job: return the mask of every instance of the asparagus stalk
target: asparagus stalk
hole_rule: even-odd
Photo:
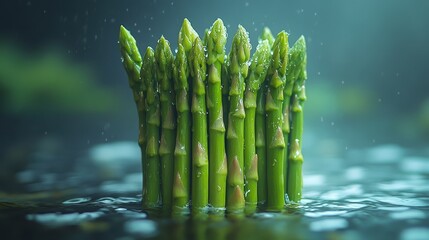
[[[143,192],[143,202],[146,207],[150,208],[157,207],[160,203],[160,179],[159,175],[160,171],[159,152],[159,130],[160,122],[159,101],[158,84],[155,78],[156,70],[155,56],[152,48],[148,47],[143,59],[140,75],[146,89],[146,112],[147,139],[146,154],[146,162],[145,166],[146,170],[146,178],[145,176],[146,187]]]
[[[168,41],[162,36],[161,36],[155,49],[156,75],[160,91],[161,126],[161,136],[159,150],[159,154],[161,162],[162,196],[162,201],[164,209],[170,209],[172,202],[173,168],[174,170],[174,154],[176,130],[176,124],[175,99],[173,87],[172,71],[173,55]]]
[[[301,71],[304,58],[304,51],[302,51],[302,44],[303,38],[299,38],[291,48],[288,55],[289,57],[286,74],[286,82],[284,90],[283,115],[283,119],[284,119],[282,127],[285,144],[287,146],[289,145],[290,125],[290,119],[291,121],[290,112],[290,104],[293,88],[296,81]],[[288,180],[289,176],[285,173],[288,173],[289,152],[289,148],[285,148],[285,164],[284,169],[285,177],[285,190],[287,193]]]
[[[257,201],[258,165],[258,155],[256,154],[255,139],[255,115],[257,103],[257,92],[261,85],[265,79],[270,61],[270,46],[268,41],[264,40],[259,43],[252,59],[252,62],[249,69],[249,75],[246,81],[246,87],[244,101],[245,113],[244,126],[245,130],[244,135],[244,161],[245,183],[245,196],[246,204],[252,208],[256,208]]]
[[[271,62],[268,73],[268,84],[269,86],[266,99],[266,106],[267,120],[266,124],[267,138],[267,181],[268,189],[267,206],[268,210],[272,210],[276,211],[282,209],[285,202],[284,179],[284,155],[285,143],[282,130],[282,120],[283,91],[285,80],[285,76],[288,57],[288,35],[282,30],[277,36],[272,48],[273,53]]]
[[[288,188],[287,192],[290,200],[295,203],[299,202],[301,199],[302,187],[303,183],[302,176],[302,169],[303,159],[302,150],[303,118],[303,105],[306,99],[304,82],[307,78],[306,65],[306,46],[304,37],[302,35],[294,45],[294,52],[297,56],[294,60],[294,66],[297,70],[293,73],[296,75],[296,80],[293,88],[292,105],[291,109],[292,113],[292,123],[290,141],[289,167],[288,178]]]
[[[205,208],[208,203],[208,150],[206,104],[206,92],[205,88],[206,74],[206,66],[204,49],[201,41],[199,37],[196,38],[189,54],[190,70],[193,81],[193,93],[191,110],[193,121],[192,132],[193,130],[192,145],[193,154],[192,159],[192,212],[197,213],[201,212],[201,208]]]
[[[288,53],[289,59],[287,67],[286,76],[286,83],[284,89],[283,112],[283,122],[282,129],[286,147],[284,152],[285,158],[284,170],[285,188],[285,192],[287,193],[289,173],[289,155],[290,145],[289,147],[290,123],[291,119],[290,114],[290,108],[291,108],[290,104],[293,88],[296,80],[301,70],[300,61],[301,63],[300,56],[300,51],[298,50],[299,46],[295,47],[296,42]]]
[[[176,138],[174,170],[173,196],[173,206],[182,208],[186,206],[190,199],[190,174],[191,152],[191,122],[189,102],[189,86],[188,82],[189,74],[187,58],[183,45],[179,44],[174,66],[174,74],[176,95],[177,123],[177,133]]]
[[[230,99],[230,107],[228,120],[227,143],[228,165],[227,210],[234,211],[241,211],[244,207],[244,179],[243,175],[244,147],[244,122],[245,114],[243,101],[245,86],[244,80],[248,74],[248,63],[250,56],[250,52],[251,46],[249,40],[248,34],[244,28],[239,24],[238,30],[233,39],[232,48],[229,57],[230,62],[229,73],[231,82],[229,91]]]
[[[265,82],[257,92],[257,102],[255,118],[255,143],[256,153],[258,157],[258,180],[257,187],[258,203],[261,205],[265,205],[267,198],[267,179],[266,146],[266,120],[265,107],[267,87]]]
[[[142,63],[142,59],[137,46],[134,38],[131,34],[126,28],[121,25],[120,27],[119,40],[121,54],[123,61],[123,65],[126,71],[128,78],[130,87],[132,91],[136,105],[138,113],[139,132],[138,141],[139,146],[141,151],[142,171],[143,175],[143,189],[145,189],[147,183],[144,179],[147,173],[145,167],[145,146],[146,142],[145,133],[146,126],[145,121],[145,97],[144,99],[145,91],[145,86],[142,82],[140,76],[140,72]]]
[[[258,194],[258,202],[262,205],[266,203],[267,195],[267,179],[266,175],[267,171],[266,158],[266,130],[265,126],[266,124],[265,119],[266,121],[265,107],[267,87],[267,82],[265,81],[262,85],[258,91],[257,96],[257,101],[255,122],[256,134],[256,139],[255,143],[256,147],[256,153],[258,157],[258,184],[257,188]],[[259,41],[267,40],[271,48],[274,41],[274,38],[269,28],[265,27]]]
[[[190,107],[191,101],[190,96],[190,92],[192,92],[192,84],[189,84],[190,80],[190,69],[189,54],[192,47],[192,44],[198,35],[189,22],[185,17],[179,32],[178,43],[178,50],[174,66],[175,85],[176,95],[176,108],[178,113],[177,120],[177,131],[175,153],[174,175],[173,192],[173,205],[180,208],[184,207],[189,203],[191,191],[191,163],[192,159],[191,144],[191,118]]]
[[[222,95],[221,79],[222,67],[224,63],[226,38],[226,28],[221,19],[217,19],[207,34],[206,40],[207,42],[207,63],[208,69],[207,104],[209,115],[209,164],[209,203],[216,208],[225,208],[226,190],[227,163],[225,149],[225,126],[223,118]]]

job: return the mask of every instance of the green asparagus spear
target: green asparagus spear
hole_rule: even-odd
[[[299,38],[295,44],[290,49],[289,54],[289,59],[287,67],[286,76],[286,82],[284,90],[283,115],[283,119],[284,119],[282,127],[285,144],[287,146],[289,145],[290,123],[290,104],[293,88],[296,81],[301,71],[304,58],[304,51],[302,51],[302,44],[303,38]],[[289,149],[288,146],[285,150],[285,164],[284,169],[285,177],[285,191],[287,192],[289,174],[288,174],[289,156]]]
[[[258,157],[258,181],[257,185],[258,197],[258,203],[265,206],[267,198],[267,177],[266,148],[266,120],[265,107],[267,87],[265,81],[260,88],[257,93],[257,102],[255,118],[255,143],[256,153]]]
[[[226,190],[227,163],[225,149],[225,126],[223,118],[222,97],[221,77],[222,67],[224,63],[226,38],[226,28],[221,20],[217,19],[208,33],[206,38],[208,55],[207,56],[208,75],[207,96],[207,105],[209,113],[209,156],[210,168],[209,179],[209,203],[216,208],[225,208]]]
[[[303,123],[303,105],[306,99],[304,82],[307,78],[306,67],[306,46],[304,37],[302,35],[294,45],[294,53],[296,50],[296,60],[294,57],[296,72],[293,73],[296,75],[296,80],[293,88],[292,103],[291,112],[292,110],[292,123],[290,141],[289,167],[288,178],[288,194],[290,201],[296,203],[301,200],[302,186],[303,182],[302,177],[302,169],[303,157],[301,149],[302,145]]]
[[[191,122],[189,102],[189,86],[188,82],[189,74],[187,59],[184,48],[180,43],[179,46],[174,65],[174,72],[176,96],[176,107],[178,115],[177,118],[177,129],[175,153],[174,174],[173,193],[173,206],[181,208],[186,206],[190,199],[190,174],[191,152]]]
[[[146,187],[143,192],[143,202],[144,206],[151,208],[159,206],[160,202],[160,181],[159,142],[159,131],[160,121],[158,83],[156,80],[156,65],[154,52],[152,48],[148,47],[144,56],[141,71],[141,78],[145,86],[147,94],[146,95],[146,104],[147,108],[146,119],[147,132],[146,161],[145,167],[146,169],[146,178],[145,176]]]
[[[267,195],[267,180],[266,173],[267,175],[266,150],[266,131],[265,122],[266,118],[265,107],[267,88],[268,88],[267,81],[266,80],[262,85],[258,91],[257,96],[257,102],[255,122],[256,134],[256,139],[255,143],[256,147],[256,153],[258,157],[258,189],[257,187],[258,195],[258,200],[259,204],[263,205],[266,203]],[[269,29],[265,27],[259,41],[267,40],[269,44],[271,50],[274,38]]]
[[[282,118],[283,92],[284,84],[286,79],[285,76],[288,57],[288,35],[282,30],[277,36],[272,48],[273,53],[270,66],[268,72],[268,84],[269,86],[266,99],[266,108],[267,118],[266,122],[267,140],[267,177],[268,191],[267,206],[268,210],[272,210],[276,211],[281,210],[284,206],[285,201],[284,180],[284,155],[285,143],[282,130]]]
[[[177,194],[181,195],[181,199],[179,202],[181,206],[188,203],[191,197],[191,173],[192,153],[191,151],[192,147],[191,143],[192,133],[192,126],[193,126],[189,107],[191,104],[191,97],[190,95],[193,91],[192,79],[190,75],[191,65],[189,55],[193,43],[198,36],[197,32],[193,29],[191,24],[188,19],[185,18],[180,29],[178,38],[179,52],[181,47],[184,52],[179,54],[183,56],[183,61],[187,62],[185,67],[182,62],[180,66],[181,82],[183,85],[181,92],[183,92],[176,97],[183,99],[180,104],[182,110],[177,109],[178,113],[179,111],[177,139],[181,142],[177,153],[182,156],[182,160],[176,161],[175,166],[181,169],[180,176],[175,175],[175,185],[183,184],[183,192],[177,192]],[[185,75],[187,76],[187,80],[184,79]],[[186,106],[184,101],[186,99]],[[180,144],[177,141],[176,144]],[[182,111],[183,114],[179,113]]]
[[[248,76],[248,63],[250,56],[250,52],[251,46],[249,40],[248,34],[244,28],[239,24],[238,30],[233,39],[232,47],[229,56],[230,63],[229,72],[231,82],[229,91],[230,99],[230,107],[228,120],[227,143],[228,166],[227,199],[227,211],[240,211],[244,209],[244,179],[243,174],[244,150],[244,122],[245,114],[243,100],[245,87],[245,83],[244,79]]]
[[[189,54],[190,70],[193,81],[193,93],[191,110],[193,119],[192,132],[193,130],[192,145],[193,152],[192,159],[192,212],[195,214],[200,213],[202,209],[208,204],[208,170],[209,166],[208,157],[208,147],[206,101],[206,92],[205,88],[206,74],[206,66],[204,49],[201,41],[199,37],[197,37],[194,42]]]
[[[121,25],[120,30],[119,39],[120,49],[123,61],[123,65],[127,73],[130,87],[132,90],[138,113],[139,133],[138,141],[141,152],[142,169],[143,177],[144,179],[147,173],[145,167],[145,146],[146,142],[145,133],[146,126],[145,121],[145,89],[140,77],[140,71],[142,63],[142,59],[138,49],[134,38],[126,28]],[[143,180],[143,189],[145,189],[147,182]]]
[[[176,122],[175,99],[172,75],[173,59],[173,55],[168,41],[162,36],[159,40],[155,50],[156,72],[156,77],[158,81],[160,92],[161,124],[161,136],[159,150],[159,154],[161,162],[161,177],[162,181],[161,185],[162,189],[162,198],[163,208],[167,210],[171,208],[172,200],[173,171],[174,169],[174,152],[176,132]]]
[[[270,61],[270,48],[268,40],[264,40],[259,43],[255,52],[252,58],[252,62],[249,69],[249,75],[246,81],[246,88],[244,101],[245,113],[244,126],[245,130],[244,135],[244,161],[245,183],[245,194],[246,204],[252,208],[256,208],[257,200],[258,165],[258,155],[256,155],[255,140],[255,114],[257,103],[257,92],[261,85],[265,79]]]

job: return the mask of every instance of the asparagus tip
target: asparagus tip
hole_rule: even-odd
[[[272,46],[274,42],[274,37],[271,31],[268,27],[264,27],[261,35],[259,38],[259,41],[266,40],[268,41],[270,46]]]
[[[189,52],[196,37],[197,38],[198,37],[198,33],[194,30],[190,22],[186,17],[183,22],[182,26],[179,32],[178,41],[181,45],[182,44],[185,49],[186,52]]]

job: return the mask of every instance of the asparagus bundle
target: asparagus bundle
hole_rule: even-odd
[[[142,60],[134,39],[124,27],[120,28],[120,47],[124,65],[138,110],[139,122],[139,144],[142,152],[143,188],[143,203],[146,208],[162,206],[165,210],[175,209],[184,210],[191,203],[192,213],[205,212],[210,204],[216,214],[222,213],[224,208],[233,213],[241,213],[247,205],[253,213],[258,203],[273,211],[281,211],[286,205],[285,193],[294,204],[301,199],[302,183],[302,162],[303,104],[305,100],[306,58],[304,37],[300,37],[289,51],[288,34],[282,30],[275,39],[269,29],[265,28],[255,52],[250,56],[251,47],[248,34],[240,24],[234,36],[229,54],[225,56],[226,29],[222,21],[218,18],[206,32],[202,42],[188,20],[184,19],[179,35],[176,56],[172,53],[168,40],[161,36],[155,51],[148,47]]]

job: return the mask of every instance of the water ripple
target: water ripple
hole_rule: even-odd
[[[78,198],[74,198],[67,200],[63,202],[64,205],[68,205],[79,204],[88,202],[92,199],[89,197],[82,197]]]
[[[374,197],[374,199],[380,202],[386,203],[394,205],[404,206],[415,207],[420,207],[429,206],[429,204],[419,199],[415,198],[402,198],[390,196],[383,196],[381,197]]]

